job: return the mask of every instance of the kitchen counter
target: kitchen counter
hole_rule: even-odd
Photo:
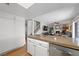
[[[36,35],[32,36],[32,35],[27,37],[32,38],[34,39],[43,41],[48,42],[48,43],[57,45],[61,46],[72,49],[77,50],[79,51],[79,46],[77,46],[74,42],[73,44],[72,38],[65,36],[57,36],[45,35]]]

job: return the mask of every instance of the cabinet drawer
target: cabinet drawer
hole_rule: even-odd
[[[49,43],[47,42],[42,41],[30,38],[27,39],[36,45],[42,46],[48,48],[49,47]]]
[[[33,43],[36,41],[30,38],[27,38],[27,41],[29,41]]]
[[[36,40],[36,44],[37,44],[44,47],[48,48],[49,47],[49,43],[47,42],[42,41],[38,40]]]

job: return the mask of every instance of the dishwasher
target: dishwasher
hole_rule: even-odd
[[[52,44],[49,44],[49,55],[52,56],[70,56],[72,54],[68,52],[68,49],[64,48],[64,47]]]

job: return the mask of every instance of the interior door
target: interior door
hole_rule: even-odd
[[[44,47],[40,46],[35,46],[35,56],[48,56],[48,49]]]

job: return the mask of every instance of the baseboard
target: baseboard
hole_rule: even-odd
[[[33,55],[29,54],[31,53],[27,51],[27,53],[31,56]]]
[[[5,54],[6,54],[19,49],[25,46],[20,46],[22,47],[15,48],[11,50],[1,53],[0,56],[5,56]]]

